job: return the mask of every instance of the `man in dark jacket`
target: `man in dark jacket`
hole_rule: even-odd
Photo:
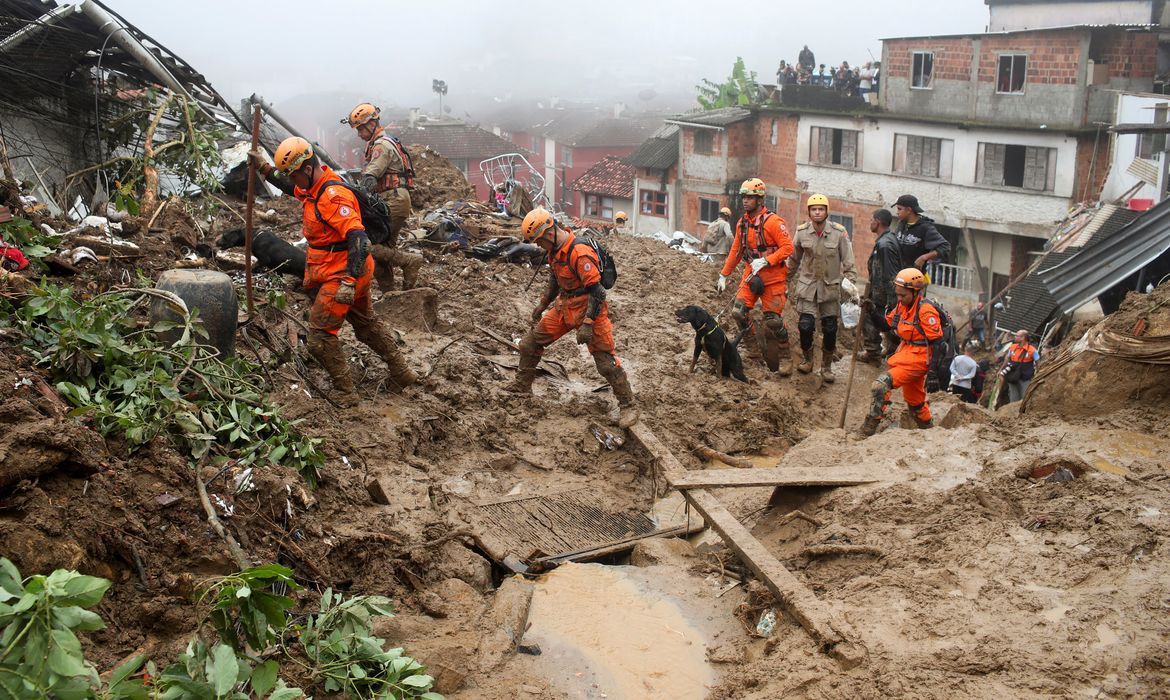
[[[896,301],[893,282],[898,272],[904,267],[901,262],[901,248],[895,235],[890,229],[892,216],[888,209],[878,209],[873,212],[869,230],[878,236],[867,262],[867,272],[869,283],[868,298],[876,308],[885,313]],[[864,344],[864,353],[859,359],[876,364],[880,363],[882,356],[882,335],[865,314],[863,318]],[[891,352],[896,348],[898,342],[897,338],[891,338],[887,344]]]
[[[901,267],[905,268],[914,267],[924,271],[926,264],[933,260],[944,262],[950,251],[949,244],[936,228],[932,219],[919,215],[924,213],[915,196],[907,194],[899,197],[895,204],[895,212],[899,222],[894,232],[901,249]]]
[[[807,72],[811,73],[816,65],[814,54],[805,44],[798,55],[798,64],[806,69]]]

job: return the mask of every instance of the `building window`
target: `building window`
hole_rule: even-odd
[[[893,169],[893,173],[950,180],[952,172],[954,141],[949,139],[943,139],[903,134],[895,134]]]
[[[605,197],[594,194],[586,194],[585,211],[585,215],[589,217],[605,219],[612,219],[614,215],[614,200],[610,197]]]
[[[640,213],[652,216],[663,217],[667,217],[667,192],[648,190],[644,189],[640,191]]]
[[[933,52],[919,51],[912,52],[912,80],[911,87],[914,89],[932,89],[933,69]]]
[[[764,200],[764,206],[770,211],[775,212],[777,207],[777,200],[776,196],[772,195],[765,195]]]
[[[771,122],[770,143],[772,145],[778,145],[778,140],[779,124],[777,119],[773,119]]]
[[[562,147],[562,165],[568,168],[573,168],[573,150],[568,147]]]
[[[701,198],[699,199],[700,209],[700,222],[707,223],[715,221],[719,216],[720,202],[716,200]]]
[[[848,231],[848,236],[852,241],[853,231],[853,217],[849,215],[838,214],[830,213],[828,217],[829,221],[837,223],[843,226]]]
[[[701,129],[695,132],[694,141],[694,153],[704,155],[711,155],[713,151],[714,134],[710,131]]]
[[[837,165],[852,168],[858,167],[858,151],[859,131],[818,127],[812,127],[810,162],[826,165]]]
[[[1138,135],[1137,158],[1152,159],[1159,153],[1166,151],[1166,135],[1162,133],[1146,133]],[[1154,106],[1153,124],[1163,124],[1167,122],[1168,103],[1160,103]]]
[[[997,92],[1003,94],[1023,94],[1026,74],[1027,55],[1000,55],[998,71]]]
[[[985,185],[1013,187],[1037,191],[1050,191],[1054,189],[1056,170],[1056,149],[1018,145],[980,143],[977,162],[976,181]]]
[[[466,159],[451,159],[450,161],[452,165],[463,173],[466,178],[467,172],[468,162]]]

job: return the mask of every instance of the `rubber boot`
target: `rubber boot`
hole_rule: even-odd
[[[403,267],[403,291],[415,288],[418,284],[418,277],[425,260],[420,256],[411,255],[410,258]]]
[[[797,370],[804,374],[808,374],[813,371],[814,364],[812,347],[808,348],[802,348],[803,361],[797,366]]]
[[[532,394],[532,386],[537,374],[537,366],[540,360],[539,356],[528,354],[522,352],[520,356],[519,365],[516,377],[505,389],[510,392],[528,395]]]
[[[832,370],[832,365],[835,356],[833,351],[825,349],[822,354],[822,359],[821,376],[824,382],[830,384],[835,382],[835,376]]]
[[[778,339],[774,337],[765,329],[762,346],[765,364],[770,371],[778,373],[781,355]]]
[[[628,429],[637,423],[640,418],[640,412],[634,403],[635,397],[625,372],[618,367],[619,374],[608,380],[611,386],[620,408],[618,427],[624,429]]]
[[[375,262],[374,278],[380,291],[384,294],[394,291],[394,287],[395,275],[393,267],[380,261]]]
[[[418,380],[417,376],[409,367],[402,353],[388,331],[383,326],[368,337],[362,339],[387,365],[390,378],[399,389],[414,385]]]
[[[880,417],[878,416],[867,415],[863,422],[863,423],[859,430],[859,434],[863,437],[868,437],[875,434],[880,423]]]
[[[916,414],[912,414],[915,425],[918,429],[929,429],[934,427],[933,418],[929,419],[923,420],[919,418]]]
[[[793,370],[793,366],[791,354],[791,346],[788,339],[777,341],[777,345],[779,352],[779,365],[776,371],[780,376],[785,377],[791,376]]]
[[[307,346],[312,356],[329,374],[335,391],[334,402],[345,408],[353,407],[360,402],[360,398],[356,392],[354,383],[339,340],[331,334],[316,332],[311,332]]]

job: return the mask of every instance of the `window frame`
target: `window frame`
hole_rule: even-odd
[[[714,150],[715,134],[710,130],[701,128],[696,130],[694,138],[694,153],[697,155],[714,155]]]
[[[854,226],[854,219],[853,215],[834,213],[830,211],[828,217],[828,221],[838,223],[844,226],[848,233],[848,237],[851,241],[853,238]]]
[[[660,190],[640,189],[638,202],[639,206],[639,210],[642,215],[652,216],[659,218],[668,218],[668,193]]]
[[[809,164],[828,167],[837,167],[852,170],[861,170],[862,131],[858,130],[814,125],[810,127]],[[820,132],[832,132],[828,139],[828,155],[827,160],[821,157],[821,141],[825,139]],[[852,163],[845,163],[846,145],[846,137],[847,133],[852,139]],[[840,144],[836,143],[837,139],[836,134],[840,134]],[[833,162],[834,157],[838,158],[838,162]]]
[[[933,73],[934,50],[911,50],[911,64],[910,89],[915,90],[933,90]],[[922,62],[921,70],[916,69],[915,64],[919,61],[919,57],[923,57]],[[929,72],[925,71],[927,61],[929,64]],[[916,84],[923,81],[926,84]],[[925,76],[925,81],[920,79]]]
[[[1024,95],[1026,86],[1028,55],[1021,53],[1003,53],[998,55],[996,79],[996,94],[1005,95]],[[1010,59],[1011,63],[1009,68],[1007,90],[1003,90],[1001,81],[1003,76],[1004,64],[1004,59]],[[1011,89],[1015,81],[1017,59],[1021,59],[1023,63],[1018,91]]]
[[[765,194],[764,201],[764,205],[769,211],[776,212],[778,205],[778,199],[776,195]]]
[[[954,139],[904,133],[895,133],[891,167],[891,173],[909,177],[917,177],[948,182],[953,179],[954,151]],[[927,153],[934,149],[934,175],[930,174],[930,169],[925,167]],[[913,166],[915,141],[919,144],[917,159],[917,169]]]
[[[1042,146],[1031,146],[1023,144],[1007,144],[988,142],[979,142],[976,163],[976,184],[980,185],[1026,192],[1051,193],[1055,191],[1055,183],[1057,168],[1057,148]],[[1020,185],[1007,184],[1007,170],[1011,154],[1016,154],[1021,162]],[[989,155],[1000,161],[1000,169],[998,178],[993,178],[987,167],[987,160]],[[1029,186],[1030,178],[1034,186],[1040,159],[1043,158],[1044,188]],[[1017,149],[1024,149],[1022,155]],[[1008,149],[1013,149],[1010,154]]]
[[[573,168],[573,148],[566,146],[561,146],[561,163],[565,168]]]
[[[711,199],[699,196],[699,223],[710,223],[719,218],[719,211],[721,207],[720,201],[716,199]],[[714,215],[709,217],[704,214],[704,209],[714,210],[706,212]]]
[[[1146,133],[1138,134],[1135,157],[1147,160],[1153,160],[1159,153],[1167,152],[1167,139],[1165,133]],[[1156,103],[1154,107],[1154,113],[1153,124],[1167,123],[1168,119],[1168,110],[1170,110],[1170,103]]]

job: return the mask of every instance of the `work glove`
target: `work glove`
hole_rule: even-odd
[[[767,258],[761,257],[753,260],[750,265],[753,274],[758,274],[760,270],[769,265]]]
[[[593,323],[582,323],[582,325],[578,327],[576,335],[576,342],[582,345],[586,345],[592,342],[593,338]]]
[[[334,299],[337,303],[345,305],[352,305],[354,301],[355,289],[354,283],[350,282],[342,282],[334,296]]]
[[[534,310],[531,315],[531,320],[533,324],[539,323],[542,317],[546,307],[542,306],[537,306]]]
[[[728,276],[720,274],[717,284],[717,291],[721,293],[726,291]]]
[[[248,159],[253,163],[260,175],[266,177],[274,171],[274,167],[267,162],[263,154],[257,150],[252,150],[248,152]]]

